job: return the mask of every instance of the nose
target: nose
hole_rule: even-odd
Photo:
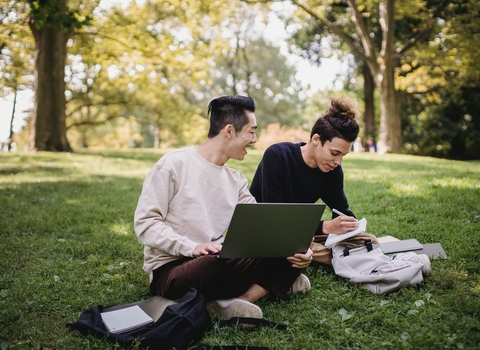
[[[343,158],[343,155],[341,155],[337,156],[334,160],[334,164],[336,164],[336,166],[340,166],[342,162]]]
[[[257,141],[257,137],[255,132],[252,137],[252,143],[256,143]]]

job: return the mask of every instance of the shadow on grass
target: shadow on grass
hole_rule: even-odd
[[[216,343],[266,344],[273,348],[428,348],[451,347],[476,348],[479,340],[478,315],[480,311],[478,279],[479,188],[472,184],[476,173],[465,167],[465,162],[452,164],[441,160],[417,159],[398,157],[393,160],[354,159],[346,161],[346,190],[353,212],[367,218],[369,231],[377,236],[390,234],[403,239],[415,237],[422,243],[440,242],[449,256],[446,260],[432,261],[433,274],[417,288],[407,288],[391,296],[369,294],[333,275],[332,271],[306,271],[312,282],[312,291],[300,298],[293,297],[279,304],[265,304],[266,319],[289,323],[289,331],[283,335],[269,330],[246,332],[229,329],[206,335]],[[148,296],[148,279],[142,270],[142,248],[133,231],[133,216],[144,178],[143,168],[151,168],[162,153],[118,150],[66,155],[37,155],[25,158],[17,157],[0,169],[13,180],[1,183],[0,242],[2,254],[0,258],[0,301],[0,342],[31,344],[31,348],[109,348],[98,340],[81,338],[66,331],[64,324],[75,320],[81,311],[98,304],[113,305],[140,300]],[[251,152],[244,162],[232,162],[231,167],[240,169],[250,180],[262,154]],[[97,163],[102,167],[92,175],[87,172],[101,156],[112,161]],[[457,176],[464,177],[468,184],[452,181]],[[347,311],[351,318],[343,320],[339,310]],[[370,172],[379,177],[363,180],[363,176]],[[142,171],[124,173],[134,167],[141,167]],[[81,163],[83,170],[74,168],[76,160]]]
[[[103,228],[107,224],[114,224],[120,222],[128,222],[133,225],[133,215],[142,187],[143,179],[109,175],[91,175],[83,179],[76,179],[69,181],[35,182],[25,182],[15,186],[4,186],[2,193],[3,200],[2,211],[2,225],[0,232],[3,236],[13,231],[19,233],[34,232],[39,234],[56,232],[64,234],[79,234],[96,230],[99,224]],[[55,173],[62,172],[62,168],[49,170]]]
[[[103,150],[81,150],[77,152],[77,154],[94,155],[102,156],[108,158],[113,158],[130,159],[135,160],[152,162],[152,165],[166,153],[172,150],[170,149],[112,149],[107,149]]]

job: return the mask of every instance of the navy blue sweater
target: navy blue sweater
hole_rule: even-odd
[[[335,208],[348,215],[354,216],[349,207],[344,191],[344,174],[340,165],[332,171],[325,173],[318,168],[310,168],[303,159],[300,147],[306,143],[283,142],[272,145],[266,150],[253,178],[250,191],[258,202],[281,203],[316,203],[319,199],[331,208]],[[316,234],[322,234],[323,221],[321,221],[317,230]],[[333,213],[332,218],[338,215]]]

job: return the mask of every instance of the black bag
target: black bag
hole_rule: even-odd
[[[158,320],[152,324],[128,333],[109,333],[106,329],[104,325],[100,314],[104,308],[100,305],[90,310],[85,310],[76,322],[67,324],[70,329],[77,330],[84,335],[90,334],[113,341],[117,341],[123,345],[128,347],[138,340],[142,347],[148,347],[153,350],[165,350],[174,348],[179,350],[186,349],[200,340],[210,324],[210,317],[205,305],[204,297],[192,288],[182,298],[175,300],[176,304],[168,306]]]

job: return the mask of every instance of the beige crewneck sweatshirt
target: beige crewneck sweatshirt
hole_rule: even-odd
[[[150,171],[145,179],[134,217],[134,229],[139,240],[144,246],[144,270],[152,280],[153,270],[171,261],[184,257],[192,257],[192,253],[197,244],[209,242],[222,235],[228,227],[236,204],[254,202],[255,200],[248,190],[248,180],[238,171],[225,166],[219,166],[209,162],[198,154],[194,146],[173,151],[163,156]],[[223,237],[215,242],[223,243]]]

